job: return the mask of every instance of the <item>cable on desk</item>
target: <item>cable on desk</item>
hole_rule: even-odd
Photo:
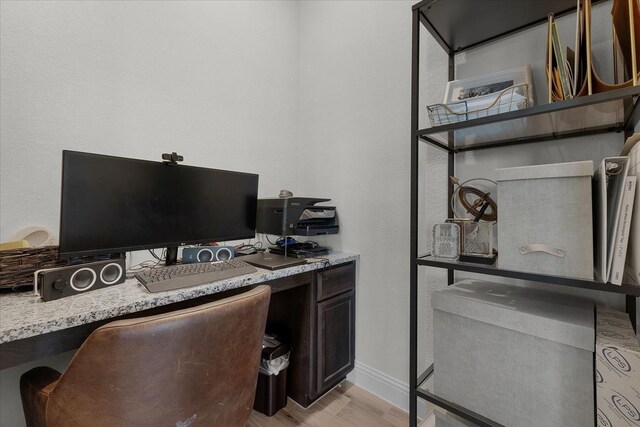
[[[158,267],[163,260],[150,250],[148,251],[154,256],[155,260],[146,260],[132,266],[129,266],[126,271],[126,278],[129,279],[133,278],[136,273],[142,272],[153,269]],[[129,259],[132,259],[130,251],[129,255]]]
[[[247,242],[249,243],[243,243],[235,246],[234,248],[236,251],[240,251],[248,249],[252,249],[256,251],[258,251],[263,248],[263,243],[260,241],[254,242],[256,243],[251,243],[251,241]]]
[[[166,257],[166,249],[163,249],[163,250],[160,256],[159,256],[155,253],[155,249],[148,249],[149,253],[157,260],[160,261],[165,261]]]
[[[327,268],[331,266],[330,261],[328,258],[320,257],[310,257],[305,259],[309,262],[322,262],[323,264],[323,268]]]
[[[273,245],[271,246],[275,246],[278,244],[276,243],[275,243],[270,240],[268,235],[266,234],[264,235],[269,244]]]

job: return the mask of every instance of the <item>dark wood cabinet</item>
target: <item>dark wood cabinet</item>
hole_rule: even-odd
[[[317,387],[320,394],[328,390],[342,380],[354,368],[355,352],[355,294],[354,289],[324,301],[318,304],[318,337],[317,341],[318,353]]]
[[[345,378],[354,367],[355,355],[355,262],[332,266],[318,271],[303,273],[269,282],[272,288],[272,292],[267,324],[267,331],[276,335],[284,342],[291,345],[291,356],[287,376],[287,395],[305,408]]]

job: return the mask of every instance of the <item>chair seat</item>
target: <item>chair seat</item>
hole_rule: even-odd
[[[244,427],[249,419],[254,401],[262,343],[270,297],[270,286],[261,285],[247,292],[209,303],[152,316],[114,321],[95,330],[85,341],[62,374],[48,367],[37,367],[23,374],[20,384],[26,427],[208,427],[213,426]]]

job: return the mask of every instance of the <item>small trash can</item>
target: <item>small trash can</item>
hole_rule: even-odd
[[[261,360],[254,404],[254,409],[268,416],[272,416],[287,404],[287,388],[286,369],[289,365],[290,351],[289,345],[281,343],[276,336],[268,334],[264,336],[262,350]]]

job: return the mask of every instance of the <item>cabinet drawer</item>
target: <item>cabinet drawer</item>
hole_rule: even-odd
[[[330,268],[320,272],[317,275],[317,300],[320,301],[347,291],[351,290],[355,288],[355,263],[350,263]]]

